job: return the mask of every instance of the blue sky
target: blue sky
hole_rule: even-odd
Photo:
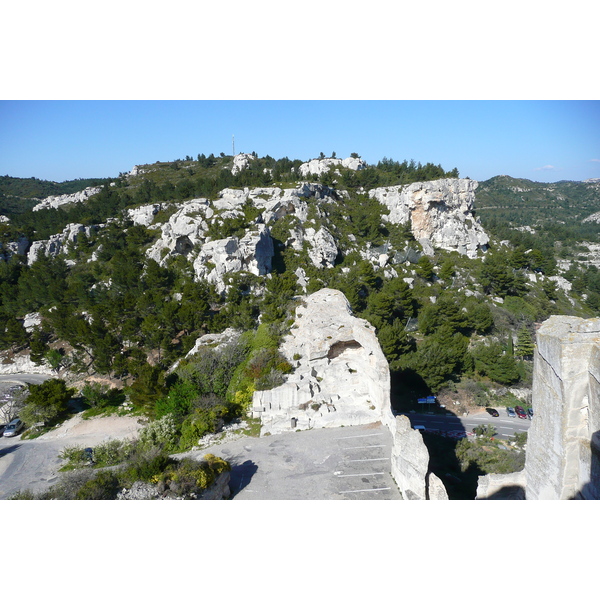
[[[220,152],[231,154],[234,135],[236,152],[257,152],[259,156],[298,158],[304,160],[335,152],[339,158],[356,152],[371,165],[386,156],[400,161],[407,159],[438,164],[448,170],[457,167],[461,175],[480,180],[502,174],[546,182],[600,177],[600,101],[502,101],[316,100],[222,100],[178,101],[0,100],[0,174],[60,181],[77,178],[116,176],[131,169],[134,165]]]

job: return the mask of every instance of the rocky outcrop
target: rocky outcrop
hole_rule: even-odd
[[[157,225],[151,225],[151,228],[159,229],[161,234],[159,239],[147,250],[146,255],[163,265],[170,256],[182,255],[186,257],[199,249],[205,240],[208,227],[208,220],[213,217],[214,211],[209,205],[208,200],[201,198],[187,201],[181,204],[177,211],[164,223]],[[146,214],[153,211],[155,205],[147,205],[145,209]]]
[[[390,377],[388,364],[379,345],[374,329],[367,321],[354,317],[345,296],[337,290],[322,289],[306,298],[303,305],[297,308],[295,324],[279,349],[296,368],[283,385],[271,390],[255,392],[253,398],[253,415],[261,419],[261,434],[278,433],[292,430],[365,424],[380,421],[389,425],[393,421],[389,401]]]
[[[330,158],[320,159],[314,159],[300,165],[299,170],[303,178],[309,175],[321,175],[327,172],[333,167],[342,167],[350,169],[354,171],[364,169],[366,164],[362,159],[350,157],[345,159]]]
[[[333,267],[336,258],[338,254],[338,249],[334,239],[330,232],[325,227],[321,227],[316,232],[314,228],[307,228],[304,232],[304,239],[309,243],[308,255],[313,264],[318,268],[329,268]]]
[[[372,189],[368,196],[376,199],[390,210],[389,215],[385,217],[391,223],[410,224],[412,234],[421,245],[425,254],[433,255],[435,248],[458,252],[472,258],[476,257],[479,250],[486,249],[490,239],[473,213],[475,194],[478,182],[468,179],[443,179],[435,181],[413,183],[407,186],[395,186]]]
[[[48,365],[39,365],[33,362],[28,355],[23,354],[10,357],[8,352],[0,353],[0,375],[29,374],[56,375],[56,372]]]
[[[235,175],[249,167],[252,160],[254,160],[254,156],[251,154],[246,154],[242,153],[237,155],[233,158],[232,174]]]
[[[224,279],[225,274],[246,271],[252,274],[262,276],[268,274],[271,270],[271,262],[274,255],[273,242],[268,229],[264,224],[259,224],[255,231],[248,231],[245,236],[240,239],[233,237],[208,242],[203,245],[193,264],[197,279],[203,279],[215,285],[218,292],[222,292],[227,288]]]
[[[33,207],[32,211],[37,211],[49,208],[57,208],[69,204],[84,202],[94,195],[101,191],[102,188],[98,187],[90,187],[73,194],[67,194],[56,196],[50,196],[40,201],[40,203]]]
[[[116,499],[119,500],[216,500],[229,499],[231,493],[229,485],[230,481],[230,474],[228,471],[219,474],[211,485],[205,490],[198,494],[193,493],[185,496],[178,495],[178,492],[171,492],[163,486],[139,481],[135,482],[129,489],[125,488],[118,493]]]
[[[30,245],[29,240],[24,236],[20,236],[16,241],[6,242],[0,242],[0,260],[8,260],[11,256],[15,255],[20,256],[25,256],[27,252]]]
[[[43,255],[49,257],[55,257],[62,253],[66,253],[68,244],[76,244],[79,235],[83,234],[89,237],[93,232],[97,230],[98,226],[91,226],[87,227],[81,224],[71,223],[66,226],[62,233],[53,235],[47,240],[39,240],[32,243],[27,254],[27,262],[29,266],[37,260],[38,256]]]
[[[207,334],[200,337],[196,340],[194,347],[190,349],[186,356],[186,358],[198,353],[201,348],[210,348],[217,351],[227,346],[236,342],[240,337],[241,331],[231,328],[226,328],[222,333]]]
[[[132,220],[134,225],[138,225],[147,226],[151,225],[155,217],[161,209],[161,204],[152,204],[150,205],[145,205],[132,209],[127,209],[126,214],[128,219]]]

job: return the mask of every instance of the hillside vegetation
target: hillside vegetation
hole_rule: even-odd
[[[120,175],[86,202],[38,211],[12,211],[9,223],[0,223],[0,239],[5,247],[24,235],[31,241],[47,239],[73,222],[92,227],[60,256],[40,256],[31,264],[15,253],[0,262],[0,348],[8,361],[16,353],[29,352],[33,360],[78,374],[82,381],[93,375],[105,376],[123,388],[134,410],[158,421],[168,417],[175,423],[178,450],[192,446],[200,436],[245,413],[255,390],[278,386],[293,367],[278,352],[280,340],[290,329],[300,296],[328,286],[344,292],[355,314],[373,324],[392,371],[395,406],[404,410],[414,408],[419,395],[431,393],[484,406],[510,401],[512,388],[530,386],[535,325],[552,314],[596,315],[600,309],[600,276],[594,268],[577,264],[580,240],[597,241],[599,225],[581,225],[582,218],[600,209],[598,189],[569,182],[551,193],[547,185],[498,177],[483,183],[477,193],[477,211],[492,238],[489,249],[473,260],[456,252],[438,250],[428,257],[407,227],[385,221],[386,208],[365,193],[372,188],[459,176],[456,169],[446,171],[439,165],[385,159],[358,171],[340,167],[318,175],[300,176],[301,161],[254,156],[248,167],[232,175],[233,157],[209,155],[137,167],[138,175]],[[146,255],[161,233],[156,227],[133,224],[124,209],[152,204],[161,205],[154,224],[165,223],[185,201],[196,198],[216,199],[223,188],[295,188],[300,181],[321,183],[331,195],[326,199],[307,198],[308,215],[304,224],[291,214],[269,224],[275,251],[271,273],[263,276],[242,270],[227,274],[225,291],[195,276],[190,261],[182,254],[157,263]],[[319,268],[308,259],[307,250],[290,242],[290,230],[310,227],[329,230],[339,251],[331,268]],[[215,217],[208,223],[210,239],[241,238],[261,221],[261,212],[249,202],[237,216]],[[222,332],[230,327],[243,333],[228,349],[208,347],[185,359],[199,335]],[[85,398],[90,408],[113,410],[115,402],[106,387]],[[27,332],[23,319],[32,312],[41,314],[41,324]],[[390,258],[384,269],[377,261],[383,253]],[[300,267],[306,275],[305,291],[297,273]],[[525,225],[538,228],[532,231],[514,229]],[[536,192],[514,191],[515,186]]]

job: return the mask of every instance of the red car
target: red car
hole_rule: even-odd
[[[520,406],[515,406],[515,411],[520,419],[527,419],[527,416],[525,410]]]

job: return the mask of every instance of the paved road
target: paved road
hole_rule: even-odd
[[[361,426],[319,429],[268,436],[261,438],[246,438],[208,448],[201,451],[186,454],[200,458],[207,453],[213,453],[231,462],[232,466],[231,488],[234,500],[279,500],[283,499],[316,500],[334,499],[339,500],[393,500],[402,499],[400,493],[390,474],[392,437],[388,429],[380,424]]]
[[[506,439],[513,437],[516,432],[527,432],[531,424],[530,419],[524,419],[507,417],[503,411],[499,409],[500,417],[493,417],[485,412],[477,413],[464,417],[460,417],[448,415],[422,414],[414,413],[406,414],[411,421],[411,425],[423,425],[429,429],[437,429],[443,431],[453,431],[472,432],[473,428],[482,424],[486,424],[493,425],[499,434],[495,437]]]

